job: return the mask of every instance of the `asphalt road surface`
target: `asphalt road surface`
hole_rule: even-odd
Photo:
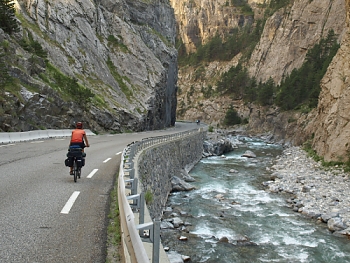
[[[0,145],[0,262],[8,263],[12,262],[25,263],[54,263],[105,262],[106,252],[106,234],[107,218],[109,210],[109,194],[114,184],[119,168],[121,153],[128,144],[146,137],[152,137],[198,128],[197,124],[176,123],[175,127],[166,130],[133,134],[103,135],[89,136],[88,139],[91,146],[85,150],[87,156],[85,165],[82,170],[81,179],[74,183],[73,176],[69,175],[69,168],[64,165],[69,142],[69,138],[61,139],[49,139]]]

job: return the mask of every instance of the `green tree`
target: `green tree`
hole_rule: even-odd
[[[231,125],[240,124],[242,121],[240,117],[239,118],[237,111],[233,108],[232,104],[228,110],[227,111],[224,120],[224,125],[228,126]]]
[[[264,106],[269,105],[271,105],[273,101],[273,97],[274,89],[275,85],[273,79],[270,77],[268,81],[265,83],[260,83],[258,88],[257,95],[257,102],[262,105]]]
[[[14,1],[12,0],[0,0],[0,28],[2,28],[6,33],[11,34],[14,32],[18,32],[19,28],[18,23],[16,19],[15,14],[16,11],[14,7]]]
[[[29,31],[27,31],[27,37],[23,37],[19,42],[22,47],[27,51],[36,55],[42,58],[47,59],[47,51],[44,50],[41,45],[38,41],[34,40],[32,33]]]
[[[339,45],[336,41],[336,37],[333,30],[330,30],[326,38],[322,39],[312,48],[308,50],[305,61],[301,68],[293,70],[290,75],[283,79],[280,85],[279,85],[275,103],[284,110],[290,110],[299,108],[303,105],[307,105],[310,108],[314,108],[317,106],[319,94],[321,90],[320,83],[331,61],[339,48]]]

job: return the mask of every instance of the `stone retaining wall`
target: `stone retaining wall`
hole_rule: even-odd
[[[207,133],[203,130],[202,132],[183,138],[169,142],[162,143],[143,151],[139,156],[137,168],[138,172],[138,177],[144,194],[152,197],[152,202],[147,204],[151,218],[161,218],[163,210],[167,201],[169,193],[171,192],[172,188],[171,180],[173,176],[181,177],[181,172],[184,170],[188,171],[196,163],[201,159],[203,150],[203,143]]]

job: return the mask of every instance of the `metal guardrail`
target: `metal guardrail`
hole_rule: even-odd
[[[139,153],[145,149],[161,143],[173,141],[187,136],[204,132],[203,128],[201,128],[173,134],[149,138],[146,138],[141,141],[134,142],[130,144],[123,150],[120,168],[120,173],[118,179],[118,197],[122,231],[124,239],[122,243],[127,253],[125,253],[125,261],[133,263],[150,263],[144,246],[142,241],[150,242],[153,243],[152,250],[152,263],[159,263],[160,237],[160,219],[156,219],[148,223],[144,223],[145,207],[144,193],[137,193],[138,185],[138,178],[135,177],[134,160],[138,153]],[[139,212],[139,224],[136,226],[134,213]],[[126,189],[130,189],[130,195],[126,195]]]

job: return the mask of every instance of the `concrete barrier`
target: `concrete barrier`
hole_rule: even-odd
[[[21,132],[11,132],[10,134],[9,132],[10,142],[20,142],[21,140]],[[23,138],[23,135],[22,136]]]
[[[71,136],[72,131],[71,129],[59,130],[53,130],[49,129],[47,130],[36,130],[25,132],[6,132],[0,133],[0,144],[4,144],[9,143],[25,141],[36,140],[40,139],[69,137]],[[87,135],[90,136],[96,135],[89,129],[85,130]]]
[[[11,142],[9,133],[0,133],[0,143],[2,144],[6,143],[10,143]]]
[[[65,137],[70,137],[72,133],[72,130],[63,130],[62,132],[62,136]]]
[[[22,137],[23,139],[23,141],[31,140],[35,140],[39,139],[46,138],[48,137],[46,133],[45,137],[44,135],[41,137],[40,131],[36,130],[32,131],[26,132],[24,132]]]
[[[37,131],[38,133],[38,138],[49,138],[48,131],[49,130],[41,130]]]

